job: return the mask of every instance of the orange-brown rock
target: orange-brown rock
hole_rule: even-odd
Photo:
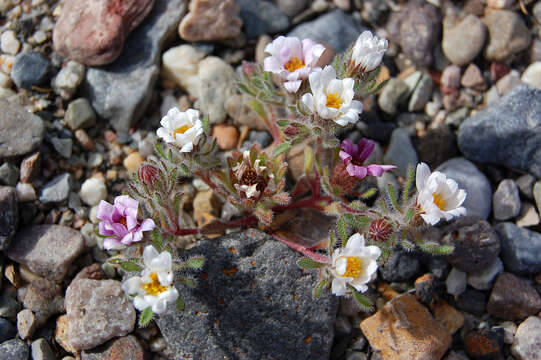
[[[461,312],[453,307],[443,300],[439,300],[433,307],[432,311],[436,320],[439,322],[448,330],[453,334],[461,328],[464,324],[465,319]]]
[[[418,302],[414,295],[406,294],[394,298],[375,314],[361,322],[361,330],[368,340],[373,349],[380,352],[383,360],[440,360],[452,342],[451,333],[432,317],[428,309]]]

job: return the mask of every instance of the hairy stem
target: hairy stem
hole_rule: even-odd
[[[315,261],[320,262],[318,263],[330,264],[330,262],[328,258],[312,251],[310,249],[303,246],[299,244],[291,242],[275,234],[271,235],[277,240],[285,244],[294,250],[300,252]]]

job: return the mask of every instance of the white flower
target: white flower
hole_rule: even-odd
[[[271,43],[266,46],[265,51],[271,55],[264,60],[264,70],[272,72],[278,75],[285,81],[284,85],[287,91],[293,93],[297,92],[302,82],[316,67],[316,63],[325,50],[324,46],[316,43],[309,39],[300,40],[298,37],[288,37],[280,36]]]
[[[378,266],[377,260],[381,253],[380,247],[374,246],[365,246],[365,240],[363,235],[356,233],[349,238],[345,248],[338,248],[333,254],[332,259],[331,272],[334,277],[332,284],[332,293],[339,296],[345,295],[348,283],[360,292],[365,292],[368,288],[366,284],[375,278]]]
[[[362,111],[362,102],[353,99],[354,95],[354,80],[351,78],[346,78],[342,80],[336,78],[336,70],[331,66],[326,66],[323,70],[311,73],[309,78],[312,94],[308,93],[303,95],[301,100],[312,112],[316,112],[322,119],[331,119],[343,127],[358,120],[358,116]]]
[[[153,246],[148,246],[144,248],[143,259],[145,267],[140,278],[139,276],[131,277],[122,284],[123,291],[131,295],[135,295],[134,301],[134,305],[137,310],[142,311],[149,306],[155,314],[163,314],[166,309],[167,303],[176,301],[179,295],[173,283],[174,277],[172,269],[172,261],[171,254],[166,251],[159,254]]]
[[[435,225],[443,218],[447,220],[466,214],[466,209],[461,206],[465,200],[466,196],[466,192],[462,189],[458,189],[458,184],[452,179],[448,179],[445,174],[437,171],[431,173],[429,167],[424,163],[417,164],[416,177],[416,185],[418,192],[417,203],[420,207],[422,211],[421,216],[425,222],[431,225]]]
[[[388,40],[375,36],[369,31],[364,31],[357,39],[351,53],[351,58],[357,68],[358,66],[362,72],[369,72],[378,67],[381,62],[383,56],[388,47]]]
[[[199,112],[193,109],[189,109],[185,112],[181,112],[177,107],[170,109],[160,122],[162,126],[156,132],[158,136],[168,143],[172,143],[181,148],[180,152],[192,152],[193,146],[197,143],[200,136],[203,132],[202,122],[199,118]]]

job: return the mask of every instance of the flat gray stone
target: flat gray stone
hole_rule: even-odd
[[[495,228],[501,240],[501,256],[506,268],[514,273],[523,275],[536,274],[541,272],[541,234],[526,229],[517,227],[515,224],[508,222],[498,224]]]
[[[388,149],[384,157],[384,164],[394,165],[398,168],[392,171],[399,176],[407,177],[409,166],[416,166],[418,162],[418,157],[415,149],[412,144],[408,131],[402,128],[399,128],[393,131]]]
[[[465,157],[471,160],[486,163],[492,163],[526,171],[541,178],[541,90],[527,85],[519,85],[499,101],[465,120],[460,126],[458,134],[458,145]]]
[[[518,187],[512,179],[506,179],[501,181],[493,196],[493,209],[495,220],[507,220],[516,217],[520,213],[521,203]]]
[[[69,194],[71,187],[71,176],[68,172],[57,176],[43,186],[40,196],[40,201],[43,203],[56,203],[64,201],[68,199]]]
[[[69,227],[58,225],[36,225],[23,229],[17,233],[9,249],[7,254],[10,259],[24,265],[34,273],[47,279],[58,282],[62,280],[66,274],[69,266],[75,258],[81,254],[85,247],[85,242],[80,232]]]
[[[252,229],[218,238],[200,241],[194,248],[182,253],[183,257],[198,254],[204,255],[207,261],[203,270],[205,277],[197,274],[198,284],[195,289],[179,288],[181,296],[187,305],[185,311],[179,313],[173,306],[169,307],[167,313],[157,319],[158,325],[176,360],[188,358],[201,359],[243,358],[248,359],[328,359],[333,341],[333,326],[339,299],[326,292],[317,300],[312,299],[312,290],[317,280],[317,274],[301,271],[295,262],[301,256],[263,232]]]
[[[291,36],[296,36],[302,39],[309,38],[317,42],[326,44],[338,53],[346,50],[351,44],[355,42],[360,33],[367,28],[363,26],[350,15],[340,9],[336,9],[325,14],[311,21],[305,22],[295,27],[288,35]]]
[[[261,0],[236,0],[240,7],[241,8],[240,15],[243,21],[245,30],[248,37],[257,37],[262,34],[271,34],[286,30],[289,26],[289,19],[274,3]]]
[[[0,111],[0,158],[14,157],[24,155],[36,149],[41,143],[43,139],[45,130],[43,122],[39,117],[29,112],[21,106],[11,103],[4,99],[0,99],[0,107],[3,111]]]
[[[12,339],[14,340],[10,340],[3,342],[0,346],[0,360],[28,360],[29,356],[29,352],[28,345],[22,341],[17,339]]]
[[[178,25],[186,10],[187,0],[156,0],[152,10],[142,23],[129,35],[121,55],[115,62],[104,67],[90,67],[87,71],[83,86],[92,106],[100,117],[110,121],[111,125],[119,132],[127,133],[131,126],[141,118],[151,98],[150,94],[158,77],[160,69],[159,65],[162,47],[167,38],[175,33]]]
[[[56,357],[52,350],[50,346],[45,339],[41,338],[32,342],[31,347],[31,354],[33,360],[55,360]]]
[[[491,212],[492,192],[490,184],[486,176],[481,172],[477,168],[473,163],[463,158],[455,158],[447,161],[440,165],[436,170],[441,172],[458,183],[459,187],[463,189],[467,192],[467,196],[463,205],[466,209],[468,215],[475,216],[483,219],[487,219]]]
[[[133,331],[136,317],[136,313],[131,301],[121,289],[121,282],[114,280],[77,279],[72,282],[66,291],[65,301],[68,324],[68,333],[70,344],[77,350],[89,350],[117,336],[123,336]]]

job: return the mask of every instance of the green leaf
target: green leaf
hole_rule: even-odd
[[[342,242],[342,247],[345,247],[347,243],[348,239],[348,235],[349,231],[347,223],[344,217],[340,217],[338,221],[336,226],[338,234]]]
[[[258,101],[254,99],[251,99],[248,104],[251,109],[258,114],[261,118],[266,119],[267,119],[266,113],[261,103]]]
[[[392,204],[394,208],[400,212],[402,212],[402,211],[398,203],[398,196],[397,192],[395,188],[392,184],[388,184],[387,188],[387,192]]]
[[[162,252],[163,244],[163,239],[160,231],[156,228],[155,228],[152,233],[152,241],[156,250],[160,253]]]
[[[290,122],[289,120],[278,120],[277,122],[278,126],[283,127],[287,126]]]
[[[132,262],[127,261],[125,262],[120,263],[121,268],[126,271],[128,272],[132,272],[141,271],[142,269],[142,267]]]
[[[143,328],[144,327],[148,326],[149,324],[152,320],[154,316],[154,314],[151,308],[152,307],[146,307],[141,313],[139,317],[139,327]]]
[[[297,259],[297,264],[300,268],[309,270],[323,267],[325,264],[317,262],[312,259],[308,257],[301,257],[298,261]]]
[[[209,119],[209,115],[207,113],[202,119],[202,125],[204,132],[208,134],[209,132],[210,127],[209,123],[210,123]]]
[[[156,151],[162,158],[166,158],[162,144],[158,141],[157,140],[154,144],[154,147]]]
[[[190,278],[179,278],[178,281],[182,283],[188,287],[190,288],[194,288],[196,285],[196,283],[194,279]]]
[[[356,289],[351,286],[348,286],[349,288],[352,292],[353,297],[356,301],[363,309],[366,312],[371,312],[373,309],[373,305],[370,299],[365,296],[360,294]]]
[[[328,287],[329,286],[331,281],[330,278],[324,278],[318,283],[314,289],[313,296],[315,299],[319,298],[323,289]]]
[[[370,220],[368,217],[364,216],[361,215],[357,216],[350,214],[344,214],[343,217],[346,222],[353,228],[356,230],[359,230],[363,228],[369,224]]]
[[[336,244],[336,237],[334,231],[329,231],[329,241],[328,248],[329,254],[331,257],[333,252]]]
[[[413,208],[409,208],[404,217],[404,221],[407,222],[408,222],[412,219],[415,214],[415,209]]]
[[[176,301],[176,307],[178,311],[184,311],[185,309],[185,302],[180,298],[179,297]]]
[[[183,268],[200,269],[203,267],[205,260],[206,259],[202,256],[198,256],[200,257],[193,257],[183,263],[182,266]]]
[[[281,144],[276,147],[273,153],[273,156],[276,157],[286,152],[291,148],[291,144],[288,142],[286,142]]]
[[[237,86],[240,91],[250,95],[254,97],[256,97],[256,93],[247,86],[246,85],[242,83],[238,83]]]
[[[408,203],[409,197],[413,182],[415,173],[414,167],[411,165],[409,165],[408,170],[408,174],[406,182],[404,186],[403,195],[405,205],[406,204]]]
[[[376,188],[371,188],[369,189],[363,193],[362,193],[358,196],[362,199],[368,199],[374,196],[378,191],[378,189]]]
[[[426,242],[424,243],[420,243],[419,242],[418,247],[425,252],[429,253],[433,255],[447,255],[452,254],[454,250],[454,246],[450,245],[441,245],[436,243],[430,242]]]

